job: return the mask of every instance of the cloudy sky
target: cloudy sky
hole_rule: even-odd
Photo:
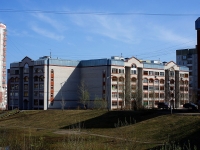
[[[54,58],[77,60],[108,58],[112,56],[117,56],[130,57],[134,56],[140,59],[168,61],[176,61],[175,57],[177,49],[190,48],[194,48],[196,44],[195,20],[200,16],[200,0],[183,0],[179,1],[171,0],[166,1],[160,0],[99,0],[1,0],[0,5],[0,22],[6,24],[8,33],[7,38],[7,69],[11,62],[20,61],[26,56],[34,60],[42,56],[50,55]]]

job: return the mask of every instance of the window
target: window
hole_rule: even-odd
[[[174,84],[174,80],[172,78],[170,81],[170,84]]]
[[[136,85],[131,85],[131,89],[134,90],[136,90]]]
[[[117,106],[117,102],[116,101],[112,101],[112,106]]]
[[[170,76],[173,77],[174,75],[174,71],[170,71]]]
[[[154,88],[155,90],[159,90],[159,86],[155,86]]]
[[[184,75],[185,74],[180,74],[180,78],[181,76],[183,79]]]
[[[162,78],[160,81],[160,84],[164,84],[164,80]]]
[[[28,84],[24,84],[24,90],[28,90]]]
[[[38,84],[34,84],[34,89],[38,89],[39,88]]]
[[[55,70],[51,69],[51,73],[54,73],[54,71]]]
[[[112,98],[117,98],[117,93],[116,92],[112,92]]]
[[[44,105],[44,100],[41,100],[40,98],[39,103],[40,106]]]
[[[16,77],[15,80],[15,82],[19,82],[19,78]]]
[[[137,71],[135,70],[131,70],[131,74],[137,74]]]
[[[28,82],[28,77],[26,75],[24,78],[24,82]]]
[[[119,85],[119,90],[124,90],[124,85]]]
[[[149,86],[149,90],[154,90],[154,87],[153,86]]]
[[[34,91],[34,96],[38,96],[38,92],[36,91]]]
[[[51,98],[55,97],[54,96],[53,92],[52,94],[51,92]]]
[[[160,90],[164,91],[162,90],[164,90],[164,86],[160,86]]]
[[[112,77],[112,81],[117,81],[118,80],[117,77]]]
[[[113,85],[112,86],[112,90],[117,90],[117,85],[115,84]]]
[[[136,78],[131,78],[131,82],[135,82],[134,83],[136,82]]]
[[[155,93],[155,98],[159,98],[159,93]]]
[[[38,73],[38,68],[34,69],[34,72],[37,73]]]
[[[184,81],[182,80],[180,80],[180,85],[184,85]]]
[[[19,85],[15,85],[15,89],[18,90],[19,89]]]
[[[119,98],[123,98],[122,99],[124,98],[124,93],[119,93]]]
[[[16,95],[14,96],[18,96],[18,92],[13,93]]]
[[[118,69],[116,68],[112,68],[112,73],[118,73]]]
[[[119,73],[124,74],[124,69],[119,69]]]
[[[164,76],[164,72],[160,72],[160,76]]]
[[[183,55],[182,58],[183,59],[187,59],[187,56]]]
[[[39,79],[39,81],[44,81],[44,76],[40,76]]]
[[[28,97],[28,91],[24,91],[24,96],[27,97]]]
[[[34,99],[34,105],[38,105],[38,100],[36,99]]]
[[[39,97],[44,97],[44,93],[43,92],[39,92]]]
[[[159,72],[155,72],[155,75],[158,76],[159,76]]]
[[[155,81],[153,79],[149,79],[149,83],[153,83]]]
[[[149,71],[149,75],[154,75],[154,72],[153,71]]]
[[[156,78],[154,81],[155,84],[158,84],[159,82],[158,78],[157,80]]]
[[[192,60],[188,60],[187,63],[188,64],[192,64]]]
[[[143,83],[148,83],[148,79],[146,78],[144,78],[143,81]]]
[[[10,81],[13,82],[14,82],[14,78],[11,78]]]
[[[148,86],[143,86],[143,90],[148,90]]]
[[[34,79],[35,82],[38,81],[38,76],[35,76]]]
[[[119,80],[119,82],[124,82],[124,78],[122,77],[120,77]]]
[[[39,84],[39,88],[42,89],[44,89],[44,84]]]
[[[185,78],[188,78],[188,74],[185,74]]]
[[[144,98],[148,98],[148,93],[144,93]]]
[[[136,65],[134,64],[133,63],[132,68],[136,68]]]
[[[172,86],[170,86],[170,90],[173,91],[174,89],[174,87]]]
[[[160,98],[164,98],[164,93],[160,93]]]
[[[143,75],[148,75],[148,71],[143,71]]]
[[[18,75],[19,74],[19,70],[15,70],[15,75]]]

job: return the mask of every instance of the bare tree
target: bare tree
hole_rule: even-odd
[[[82,103],[85,109],[87,109],[89,104],[90,95],[88,91],[87,87],[84,81],[82,80],[79,87],[78,86],[79,92],[78,90],[79,94],[79,99],[81,104]]]
[[[149,94],[149,98],[151,99],[152,107],[153,109],[155,106],[155,90],[153,90],[155,89],[151,90]]]
[[[66,103],[64,100],[63,96],[62,98],[62,101],[60,102],[62,111],[64,110]]]
[[[190,101],[194,103],[198,102],[197,101],[197,90],[192,90],[191,92],[191,96]]]
[[[136,110],[142,108],[142,90],[141,90],[137,88],[133,91],[135,92],[131,92],[131,99],[133,100],[133,104],[132,108]]]
[[[95,96],[94,103],[94,108],[97,109],[106,109],[107,107],[107,101],[105,99],[97,97],[98,96]]]

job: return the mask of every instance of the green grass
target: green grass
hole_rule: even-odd
[[[183,143],[190,141],[191,148],[194,144],[198,148],[200,148],[200,142],[199,138],[200,132],[200,116],[173,115],[160,113],[156,110],[130,111],[117,111],[95,110],[52,110],[42,111],[23,111],[14,115],[0,119],[0,146],[9,146],[15,150],[17,146],[20,149],[84,149],[136,149],[163,149],[162,144],[171,142],[172,144],[180,147],[184,145]],[[56,134],[55,131],[62,131],[64,134]],[[69,131],[66,134],[65,131]]]

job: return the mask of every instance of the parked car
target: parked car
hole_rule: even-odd
[[[168,103],[162,102],[160,102],[157,104],[159,109],[162,109],[160,108],[165,109],[169,109]]]
[[[186,103],[182,106],[185,108],[196,110],[198,109],[198,106],[196,104],[189,102],[191,103]]]

